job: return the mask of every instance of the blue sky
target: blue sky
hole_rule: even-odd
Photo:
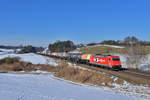
[[[135,36],[142,40],[150,40],[150,5],[150,0],[0,0],[0,45],[19,45],[21,44],[26,45],[31,44],[37,46],[45,46],[57,40],[72,40],[76,43],[80,43],[99,42],[103,40],[110,40],[108,39],[117,40],[121,40],[125,38],[123,37],[130,36]]]

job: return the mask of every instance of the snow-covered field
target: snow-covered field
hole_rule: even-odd
[[[115,48],[125,48],[121,46],[110,45],[101,45],[103,46]]]
[[[54,100],[121,100],[119,99],[126,100],[146,100],[150,99],[149,95],[143,93],[146,92],[150,93],[149,88],[150,87],[142,86],[135,86],[124,81],[123,85],[111,83],[111,84],[116,87],[112,89],[111,88],[103,87],[98,88],[98,87],[89,86],[77,83],[75,83],[61,79],[55,77],[50,73],[43,71],[38,70],[33,72],[29,74],[4,74],[0,73],[0,98],[3,100]],[[0,52],[0,59],[7,57],[20,57],[22,61],[34,63],[32,64],[50,64],[56,66],[59,64],[51,58],[31,53],[23,54],[15,54],[14,51],[10,50],[3,50],[3,52]],[[74,67],[79,68],[83,70],[87,70],[87,69],[74,65]],[[121,59],[125,61],[124,55],[120,55]],[[112,77],[115,81],[119,78],[114,76]],[[148,98],[149,99],[144,99],[140,97],[144,96],[144,98]],[[33,73],[40,74],[38,75],[34,75]],[[128,91],[124,91],[125,88]],[[138,89],[139,93],[136,92]],[[72,66],[72,64],[69,65]]]
[[[14,52],[14,50],[12,49],[4,49],[0,48],[0,51],[5,52]]]
[[[48,64],[56,66],[59,65],[51,58],[39,55],[32,53],[20,54],[16,54],[12,51],[14,50],[11,50],[0,49],[2,51],[3,50],[3,52],[0,52],[0,59],[2,59],[8,57],[18,57],[22,59],[20,60],[27,62],[31,62],[33,64]]]
[[[66,81],[59,80],[53,77],[53,75],[41,75],[43,74],[37,75],[33,75],[25,74],[27,75],[9,74],[0,74],[0,99],[3,100],[149,100],[147,99],[140,98],[138,97],[128,96],[123,94],[119,94],[113,93],[113,91],[104,90],[104,89],[91,86],[81,85],[72,84]]]
[[[102,47],[100,46],[104,47],[102,46],[106,47],[117,48],[121,48],[119,49],[124,48],[123,46],[119,46],[111,45],[106,45],[98,44],[96,45],[91,46],[87,46],[79,48],[78,48],[75,50],[73,51],[77,51],[77,52],[81,50],[82,49],[89,48],[98,47]]]
[[[105,45],[99,44],[97,45],[92,46],[88,46],[85,48],[97,47],[98,46],[102,46],[114,48],[125,48],[121,46],[109,45]]]
[[[15,53],[14,52],[14,50],[12,49],[1,49],[0,47],[0,52],[1,50],[0,55],[1,56],[7,54]]]

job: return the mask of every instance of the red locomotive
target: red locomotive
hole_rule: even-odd
[[[89,61],[90,64],[102,66],[114,69],[120,69],[121,67],[121,62],[119,56],[104,55],[92,55],[90,59],[90,63]]]

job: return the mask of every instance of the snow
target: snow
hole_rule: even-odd
[[[19,52],[23,49],[16,49],[16,52]]]
[[[147,97],[145,98],[150,99],[150,94],[149,96],[150,90],[150,88],[148,86],[138,85],[134,85],[130,83],[128,83],[128,82],[124,80],[124,81],[122,85],[114,83],[111,84],[116,88],[113,88],[112,90],[117,92],[118,93],[126,94],[127,95],[134,95],[142,97]]]
[[[42,54],[46,54],[49,50],[48,47],[44,49],[42,53]]]
[[[77,68],[84,70],[89,70],[89,69],[81,67],[82,66],[78,66],[75,64],[71,64],[73,63],[68,62],[68,64],[70,67]]]
[[[110,77],[115,81],[119,80],[118,79],[118,77],[114,76]]]
[[[30,72],[32,73],[41,74],[48,74],[52,72],[50,72],[38,70],[35,71]]]
[[[103,46],[115,48],[125,48],[121,46],[110,45],[106,45],[98,44],[99,45],[90,46],[86,46],[86,48],[87,48],[91,47],[89,48],[94,47]]]
[[[123,46],[119,46],[111,45],[106,45],[98,44],[96,45],[91,46],[87,46],[79,48],[78,48],[75,50],[73,51],[77,51],[77,52],[82,49],[89,48],[97,47],[102,46],[104,46],[114,48],[121,48],[119,49],[124,48]]]
[[[3,52],[3,54],[0,54],[0,59],[2,59],[8,57],[17,57],[21,58],[21,61],[29,62],[33,64],[49,64],[54,66],[58,66],[58,64],[51,58],[36,54],[32,53],[20,54],[16,54],[12,53],[10,54],[6,52]]]
[[[149,100],[147,99],[141,98],[133,96],[130,96],[122,94],[117,94],[112,91],[111,92],[107,90],[107,88],[104,89],[96,87],[83,85],[72,84],[69,82],[56,79],[53,75],[47,75],[41,74],[37,75],[21,74],[0,74],[0,98],[3,100],[121,100]]]
[[[12,49],[4,49],[0,48],[0,51],[5,52],[14,52],[14,50]]]
[[[69,52],[70,53],[77,53],[81,54],[83,52],[75,51],[77,50]]]
[[[140,64],[139,69],[145,71],[150,70],[150,65],[141,65]]]
[[[115,48],[125,48],[121,46],[110,45],[101,45],[104,46]]]
[[[139,69],[146,71],[146,70],[150,70],[150,54],[149,54],[145,57],[146,58],[141,60],[141,64],[139,65]]]
[[[1,49],[0,47],[0,52],[1,50],[0,55],[1,56],[2,55],[14,53],[14,50],[12,49]]]

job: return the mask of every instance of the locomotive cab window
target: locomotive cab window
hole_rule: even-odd
[[[120,61],[120,59],[118,58],[113,58],[113,61]]]

